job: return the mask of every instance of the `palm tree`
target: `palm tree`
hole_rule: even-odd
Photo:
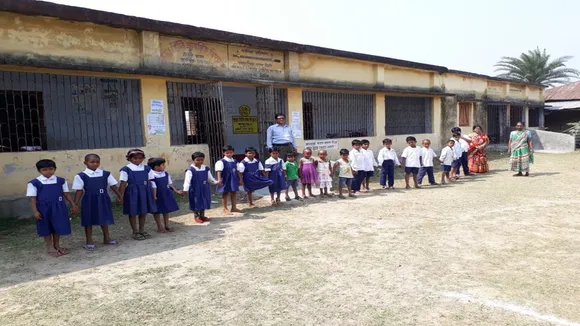
[[[566,67],[566,62],[573,58],[570,56],[566,56],[550,61],[550,56],[545,49],[542,52],[539,48],[520,54],[519,58],[513,57],[502,57],[500,61],[495,65],[497,72],[503,72],[496,77],[526,82],[541,84],[551,87],[557,84],[565,84],[572,78],[576,78],[580,77],[580,71],[575,69]]]

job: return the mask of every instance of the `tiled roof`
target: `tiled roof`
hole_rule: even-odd
[[[580,81],[571,83],[564,85],[547,89],[545,91],[545,101],[564,100],[580,100]]]

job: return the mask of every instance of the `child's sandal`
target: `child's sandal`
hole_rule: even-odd
[[[133,239],[136,240],[141,241],[146,239],[144,235],[140,233],[134,233],[132,236]]]

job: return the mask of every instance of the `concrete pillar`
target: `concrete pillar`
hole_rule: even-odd
[[[140,34],[140,40],[141,42],[140,47],[141,55],[142,63],[141,61],[142,66],[150,68],[155,68],[159,66],[160,62],[160,52],[159,33],[155,32],[146,31],[142,31]]]
[[[299,81],[299,54],[295,52],[287,52],[285,58],[286,75],[285,78],[290,81]]]
[[[374,74],[374,83],[376,87],[378,87],[383,88],[385,83],[385,70],[383,66],[381,65],[375,65],[373,66]]]
[[[485,107],[485,103],[481,102],[475,102],[473,106],[473,125],[478,125],[483,126],[484,130],[488,130],[487,112]]]
[[[526,128],[529,127],[529,107],[523,107],[522,118],[524,121],[525,126]]]
[[[375,93],[374,116],[374,136],[381,136],[386,135],[386,113],[385,94],[381,93]]]
[[[544,108],[540,108],[538,109],[539,119],[539,127],[543,128],[544,126]]]
[[[441,111],[439,116],[441,117],[440,124],[440,130],[438,131],[439,137],[440,135],[441,144],[445,144],[445,141],[449,139],[451,134],[451,129],[457,126],[458,112],[458,105],[456,97],[449,96],[445,97],[441,97]]]
[[[299,117],[300,123],[300,137],[296,137],[296,142],[300,152],[304,147],[304,128],[303,111],[302,88],[287,88],[287,98],[288,118],[292,120],[292,114],[297,113]]]
[[[145,78],[141,78],[141,95],[142,115],[146,147],[153,148],[168,148],[170,145],[170,133],[169,124],[166,80],[152,77],[147,77]],[[163,115],[166,128],[164,135],[149,135],[147,117],[151,112],[151,100],[161,100],[164,106]],[[150,153],[147,157],[151,157]]]

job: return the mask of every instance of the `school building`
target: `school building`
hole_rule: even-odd
[[[264,157],[266,127],[273,124],[275,112],[284,112],[298,139],[298,147],[328,148],[332,157],[341,148],[349,148],[352,138],[367,138],[377,151],[384,137],[393,138],[395,149],[403,149],[407,135],[431,139],[436,149],[450,136],[450,128],[459,125],[469,132],[473,124],[481,124],[494,143],[505,142],[510,127],[520,120],[533,127],[543,125],[543,89],[541,85],[520,83],[433,65],[275,40],[32,0],[0,1],[0,165],[2,169],[0,216],[20,215],[26,183],[37,176],[35,162],[43,157],[55,160],[58,167],[57,174],[72,182],[74,175],[84,169],[83,158],[87,153],[96,152],[102,157],[102,167],[115,173],[126,163],[125,154],[129,148],[142,148],[148,157],[158,156],[168,160],[168,170],[175,180],[180,180],[193,151],[204,151],[212,162],[220,157],[223,144],[232,144],[240,155],[246,146],[255,146]]]

